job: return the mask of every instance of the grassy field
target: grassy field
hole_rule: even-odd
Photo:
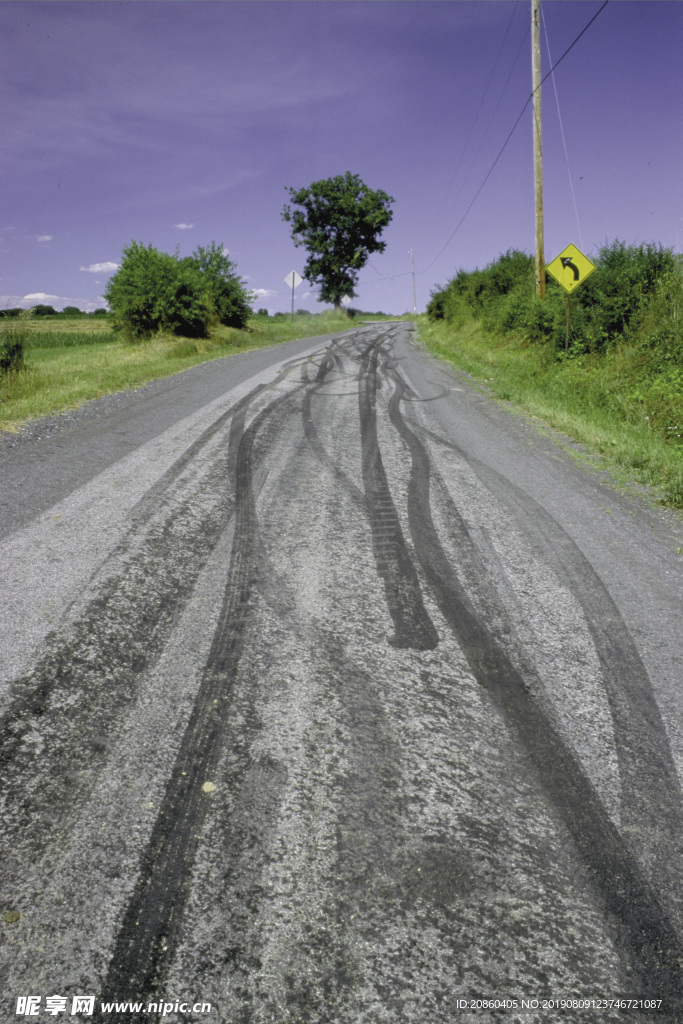
[[[77,408],[88,400],[135,387],[176,373],[203,362],[294,339],[331,333],[351,328],[354,322],[342,314],[324,313],[281,318],[254,317],[245,331],[222,327],[213,331],[209,339],[190,339],[162,334],[147,342],[125,343],[113,333],[106,318],[80,318],[69,319],[48,317],[0,322],[0,340],[20,333],[24,340],[25,368],[20,372],[0,375],[0,430],[16,431],[25,420]]]
[[[456,326],[444,320],[431,322],[423,315],[418,318],[420,339],[433,354],[472,375],[500,399],[509,400],[521,409],[586,446],[588,461],[609,467],[621,483],[636,482],[650,486],[658,500],[672,508],[683,509],[683,404],[674,366],[670,377],[649,374],[648,355],[634,346],[622,346],[601,355],[587,355],[568,361],[558,361],[552,348],[529,344],[517,337],[486,332],[473,318]]]

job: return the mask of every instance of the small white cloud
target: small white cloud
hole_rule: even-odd
[[[252,293],[255,297],[260,298],[275,296],[277,293],[276,291],[267,289],[260,288],[252,290]]]
[[[177,223],[173,226],[177,229],[182,230],[189,230],[195,227],[193,223]]]
[[[42,304],[52,304],[56,301],[60,301],[60,297],[56,295],[39,292],[37,293],[30,293],[23,296],[22,302]]]
[[[99,273],[110,274],[117,270],[119,265],[115,262],[107,261],[109,262],[98,263],[94,263],[87,266],[81,266],[79,270],[91,273]]]
[[[40,243],[46,243],[52,240],[53,236],[48,234],[44,234],[46,235],[41,235],[37,236],[37,241]]]

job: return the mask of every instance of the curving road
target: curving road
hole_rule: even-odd
[[[420,350],[409,325],[384,323],[214,363],[109,403],[1,455],[3,631],[0,647],[0,899],[2,1020],[17,1020],[17,999],[40,995],[40,1020],[220,1022],[226,1024],[444,1024],[455,1021],[680,1021],[683,913],[680,884],[680,577],[675,517],[613,492],[549,438]],[[94,1009],[69,1013],[75,996],[95,996]],[[67,1009],[46,1016],[47,998],[57,995]]]

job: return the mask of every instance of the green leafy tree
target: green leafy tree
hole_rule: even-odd
[[[310,186],[299,189],[287,188],[291,201],[298,210],[286,203],[282,212],[283,220],[291,224],[291,232],[295,247],[304,246],[309,253],[302,276],[312,284],[320,288],[319,301],[332,302],[338,310],[344,295],[354,296],[359,273],[372,253],[385,251],[386,243],[379,240],[382,230],[391,222],[393,198],[381,190],[373,191],[356,175],[346,174],[314,182]]]
[[[152,246],[133,241],[124,249],[120,267],[108,283],[105,295],[111,310],[115,327],[133,337],[147,337],[161,329],[189,337],[206,337],[211,325],[220,323],[243,328],[251,313],[249,294],[235,272],[236,265],[228,258],[222,246],[212,243],[207,248],[199,247],[191,257],[181,258],[178,253],[171,255],[159,251]]]
[[[191,257],[181,260],[182,264],[194,269],[200,275],[202,299],[209,309],[214,320],[224,325],[243,329],[251,315],[250,296],[243,281],[236,273],[237,265],[230,258],[223,245],[212,242],[209,246],[197,248]]]
[[[105,295],[113,315],[114,327],[135,338],[145,338],[162,329],[192,337],[206,336],[211,313],[199,297],[200,285],[196,269],[181,265],[176,257],[159,251],[152,246],[133,241],[124,248],[120,267],[108,283]]]

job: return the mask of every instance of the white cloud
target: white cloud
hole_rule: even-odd
[[[98,263],[94,263],[87,266],[81,266],[79,270],[91,273],[99,273],[110,274],[117,270],[119,265],[115,262],[107,261],[109,262]]]
[[[185,230],[189,230],[195,227],[193,223],[177,223],[173,225],[176,229]]]
[[[107,303],[103,296],[99,296],[94,299],[74,298],[60,296],[48,293],[38,292],[27,294],[23,296],[11,295],[0,295],[0,309],[7,308],[21,308],[28,309],[39,304],[50,305],[59,310],[67,306],[75,306],[85,312],[92,312],[96,309],[107,308]]]
[[[48,242],[52,240],[53,236],[48,234],[44,234],[46,235],[41,235],[37,236],[37,241],[40,243],[44,243]]]
[[[255,297],[260,298],[275,296],[277,293],[276,291],[267,289],[260,288],[258,289],[253,289],[252,293]]]
[[[52,304],[60,298],[59,296],[46,293],[39,292],[37,293],[30,293],[24,296],[22,301],[32,304],[34,303],[41,304]]]

